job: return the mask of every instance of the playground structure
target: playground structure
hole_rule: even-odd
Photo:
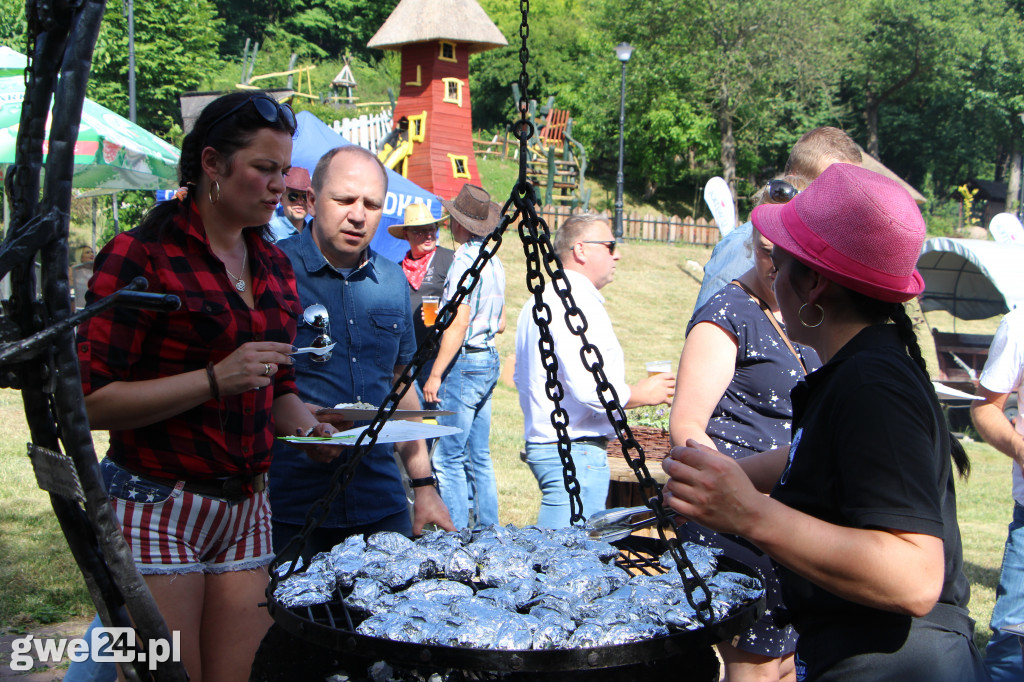
[[[536,100],[529,100],[528,118],[534,122],[534,133],[528,143],[526,176],[537,190],[538,196],[544,205],[559,205],[588,210],[591,192],[584,183],[587,166],[586,154],[582,145],[572,137],[573,120],[569,111],[555,108],[553,95],[538,111]],[[514,101],[520,101],[519,85],[512,83]]]

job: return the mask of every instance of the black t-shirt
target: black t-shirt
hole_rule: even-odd
[[[939,602],[966,608],[970,588],[962,569],[962,548],[957,520],[948,431],[930,383],[907,354],[893,325],[879,325],[863,330],[849,342],[828,363],[792,390],[794,434],[787,467],[772,493],[772,497],[796,509],[833,524],[857,528],[887,528],[942,537],[945,554],[945,578]],[[822,621],[907,618],[847,601],[777,564],[784,599],[799,630]]]

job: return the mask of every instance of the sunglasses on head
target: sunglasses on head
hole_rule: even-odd
[[[768,200],[772,203],[778,204],[787,203],[799,194],[799,190],[795,188],[792,184],[783,180],[775,179],[768,181],[765,187],[765,194]]]
[[[307,196],[306,192],[293,191],[289,191],[286,196],[288,201],[294,202],[301,201],[305,201]]]
[[[601,244],[607,247],[610,255],[615,253],[616,241],[614,240],[584,240],[580,243],[595,244]]]
[[[263,93],[251,96],[215,119],[207,129],[207,140],[214,128],[249,104],[252,103],[258,114],[268,123],[273,124],[281,120],[293,133],[296,128],[296,121],[294,113],[289,105],[280,103],[275,99]]]

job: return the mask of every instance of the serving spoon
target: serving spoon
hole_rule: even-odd
[[[330,343],[329,345],[322,347],[305,347],[296,349],[291,355],[309,353],[320,356],[330,353],[337,343]]]

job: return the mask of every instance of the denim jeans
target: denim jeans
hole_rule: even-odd
[[[409,513],[404,511],[373,523],[363,525],[337,528],[327,528],[319,527],[311,532],[304,546],[298,549],[304,565],[308,565],[314,555],[323,552],[328,552],[351,535],[370,535],[380,532],[396,532],[408,537],[412,537],[412,525]],[[301,534],[302,526],[272,520],[273,549],[279,558],[292,539]]]
[[[1000,627],[1024,623],[1024,506],[1015,503],[1004,551],[1000,576],[996,593],[996,602],[990,622],[992,635],[985,652],[985,666],[993,682],[1024,681],[1024,662],[1018,637],[1000,631]]]
[[[82,662],[71,661],[63,679],[69,682],[117,682],[117,668],[115,663],[110,661],[97,661],[90,655]],[[87,643],[91,643],[92,631],[104,625],[97,614],[82,637]]]
[[[536,444],[526,443],[527,461],[541,489],[542,499],[537,522],[538,526],[549,528],[560,528],[570,525],[571,512],[568,493],[565,488],[562,463],[559,457],[556,444]],[[606,450],[594,444],[577,442],[572,444],[570,452],[576,469],[576,478],[580,484],[583,515],[587,517],[606,507],[610,476]]]
[[[456,527],[464,528],[469,526],[469,500],[472,493],[475,511],[475,527],[480,528],[498,523],[498,503],[496,483],[490,455],[489,443],[492,393],[499,374],[499,361],[496,349],[468,354],[464,347],[456,357],[443,380],[439,393],[440,409],[454,411],[453,415],[443,415],[436,418],[439,425],[460,427],[463,432],[441,437],[434,451],[432,460],[440,494]]]

